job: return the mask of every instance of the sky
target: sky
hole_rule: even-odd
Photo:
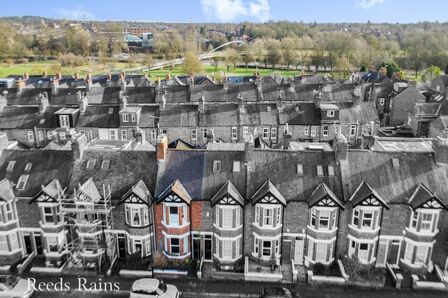
[[[375,23],[413,23],[421,21],[431,21],[448,22],[448,0],[163,0],[73,0],[69,1],[61,0],[41,0],[39,1],[26,1],[26,5],[1,5],[0,16],[21,16],[26,15],[83,20],[103,20],[151,21],[172,22],[206,22],[237,23],[245,21],[256,22],[276,21],[285,20],[309,23],[313,22],[324,23],[364,23],[368,21]]]

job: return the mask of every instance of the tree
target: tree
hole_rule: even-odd
[[[426,82],[434,80],[436,78],[442,74],[442,72],[441,68],[436,66],[432,65],[425,70],[421,78],[423,82]]]
[[[272,69],[275,70],[275,66],[282,60],[282,54],[280,44],[281,43],[277,40],[269,40],[267,43],[267,48],[266,46],[267,51],[266,58],[266,63],[272,65]]]
[[[231,65],[233,65],[233,69],[235,69],[239,58],[239,54],[238,53],[235,49],[231,48],[229,48],[225,50],[224,57],[226,63],[227,71],[228,73]]]
[[[400,68],[397,64],[391,61],[384,61],[376,68],[378,69],[385,68],[386,70],[386,74],[388,77],[392,77],[394,73],[399,73],[401,69]]]
[[[203,70],[203,66],[201,61],[198,58],[195,52],[191,51],[186,51],[184,57],[183,70],[186,74],[191,75],[197,74],[201,72]]]
[[[289,37],[288,37],[281,40],[282,52],[283,61],[284,63],[287,67],[289,70],[290,65],[296,65],[296,61],[298,60],[296,54],[296,50],[295,52],[298,43],[297,40]]]
[[[142,61],[145,66],[146,66],[150,69],[154,64],[154,60],[151,54],[147,54],[143,57],[143,61]]]
[[[246,70],[248,69],[248,64],[255,61],[256,60],[256,56],[254,52],[253,48],[247,45],[245,45],[242,47],[241,56],[241,60],[244,62]]]

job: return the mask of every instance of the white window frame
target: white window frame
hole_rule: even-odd
[[[213,172],[220,172],[221,170],[221,161],[219,160],[214,160],[213,163]]]
[[[271,127],[271,140],[276,140],[277,138],[277,128],[275,127]]]
[[[268,226],[273,226],[274,222],[274,208],[263,208],[263,227]]]
[[[311,137],[316,137],[317,135],[317,127],[315,126],[311,126]]]
[[[235,172],[240,172],[241,170],[241,162],[237,160],[234,160],[232,164],[232,172],[237,173]]]
[[[333,110],[327,110],[327,117],[331,118],[335,116],[335,111]]]
[[[327,125],[323,125],[322,130],[322,135],[324,136],[328,136],[329,128],[329,126]]]
[[[355,136],[356,134],[357,127],[356,124],[351,124],[350,127],[350,136]]]
[[[330,165],[328,167],[328,176],[332,177],[336,175],[335,174],[334,167]]]
[[[127,113],[123,113],[122,116],[122,121],[125,122],[129,122],[129,117]]]
[[[109,139],[112,140],[118,140],[117,131],[114,129],[110,129],[109,132]]]
[[[154,141],[157,137],[157,130],[156,129],[152,129],[151,132],[151,140]]]
[[[13,170],[16,162],[17,161],[13,160],[8,162],[7,171],[10,172]]]
[[[191,140],[196,141],[197,139],[197,130],[196,128],[192,128],[191,131]]]
[[[20,190],[24,190],[26,187],[29,176],[28,174],[25,174],[20,176],[16,186],[16,189]]]
[[[297,164],[297,175],[301,176],[305,175],[304,174],[303,164]]]
[[[131,116],[131,122],[136,122],[136,114],[132,113]]]
[[[127,130],[121,130],[121,139],[124,140],[128,140],[128,134]]]
[[[317,165],[316,168],[316,172],[318,177],[322,177],[324,176],[323,167],[322,165]]]
[[[70,124],[69,115],[59,115],[60,127],[63,128],[70,128]]]
[[[34,142],[34,134],[32,130],[28,130],[27,133],[27,137],[29,143]]]
[[[231,139],[233,140],[237,140],[238,138],[238,128],[236,127],[231,127]]]
[[[263,127],[262,130],[262,138],[265,139],[269,139],[269,128],[267,127]]]

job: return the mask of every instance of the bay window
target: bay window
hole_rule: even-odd
[[[149,210],[147,205],[141,204],[126,204],[125,209],[126,209],[125,216],[126,222],[129,226],[134,227],[141,227],[148,226],[149,224]]]
[[[356,254],[357,257],[360,262],[365,264],[373,262],[375,259],[374,253],[375,251],[376,242],[372,240],[363,240],[352,238],[350,237],[349,255],[350,257]]]
[[[282,206],[275,204],[257,204],[255,207],[255,216],[254,220],[255,224],[261,227],[279,227],[282,222]]]
[[[0,235],[0,252],[9,252],[8,240],[7,239],[6,235]]]
[[[259,236],[258,234],[254,233],[253,232],[254,238],[254,249],[252,254],[254,257],[261,258],[267,260],[273,258],[271,257],[279,258],[281,249],[280,246],[280,236],[271,237]]]
[[[405,251],[404,257],[402,261],[411,265],[418,266],[423,266],[428,265],[430,260],[432,251],[433,243],[417,242],[407,239],[405,239],[406,246]]]
[[[416,232],[429,233],[429,234],[437,232],[438,219],[439,215],[439,210],[435,209],[426,210],[424,209],[419,209],[412,212],[410,223],[410,229]]]
[[[372,218],[373,220],[373,211],[364,211],[363,213],[362,224],[362,228],[372,228],[372,222],[373,224]]]
[[[307,256],[308,260],[312,263],[318,263],[327,264],[331,263],[334,259],[333,254],[333,250],[335,238],[327,240],[316,240],[311,237],[308,237],[308,251]]]
[[[354,209],[353,208],[351,226],[353,228],[365,230],[376,230],[379,226],[379,220],[381,211],[381,207],[373,206],[359,206]]]
[[[186,204],[182,203],[164,203],[163,206],[163,221],[164,225],[168,226],[172,226],[176,227],[183,226],[188,224],[188,208]]]
[[[170,253],[174,255],[179,255],[180,253],[180,242],[178,238],[170,238],[170,249],[171,249]]]
[[[19,236],[17,231],[11,231],[13,232],[9,232],[6,234],[0,235],[0,252],[12,252],[17,250],[20,249],[20,245]]]
[[[7,223],[16,220],[17,216],[16,215],[15,205],[14,201],[10,201],[8,202],[0,203],[0,223]]]
[[[271,255],[271,246],[272,242],[270,241],[262,241],[263,245],[262,243],[262,256],[265,257],[270,257]]]
[[[334,230],[337,226],[337,215],[338,211],[337,207],[319,207],[315,206],[310,209],[311,214],[309,224],[309,226],[315,229],[322,230]]]
[[[239,205],[235,206],[227,205],[215,205],[215,219],[214,223],[217,228],[224,229],[236,229],[240,227],[241,223],[241,208]]]

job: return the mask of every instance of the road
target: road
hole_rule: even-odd
[[[329,286],[325,285],[317,287],[301,284],[297,285],[286,285],[295,293],[299,293],[300,297],[321,298],[356,298],[360,297],[365,298],[383,298],[392,297],[396,298],[439,297],[448,297],[447,292],[441,291],[422,291],[386,289],[371,289],[349,288],[341,286]],[[42,297],[46,298],[59,297],[129,297],[129,290],[132,284],[133,280],[116,277],[88,277],[84,280],[79,281],[76,277],[62,277],[63,281],[70,283],[71,290],[66,292],[48,291],[35,292],[34,297]],[[179,279],[171,280],[165,279],[165,283],[170,283],[176,285],[183,294],[181,297],[209,297],[208,293],[227,293],[220,297],[236,297],[235,292],[239,294],[243,297],[254,297],[261,292],[262,288],[266,286],[278,286],[278,284],[261,283],[253,282],[236,282],[208,280],[208,281],[193,279]],[[118,281],[120,290],[116,291],[103,291],[99,292],[79,291],[78,288],[80,283],[86,287],[93,286],[97,288],[108,285]],[[50,282],[57,283],[61,277],[36,277],[36,284],[43,281],[46,285]]]

